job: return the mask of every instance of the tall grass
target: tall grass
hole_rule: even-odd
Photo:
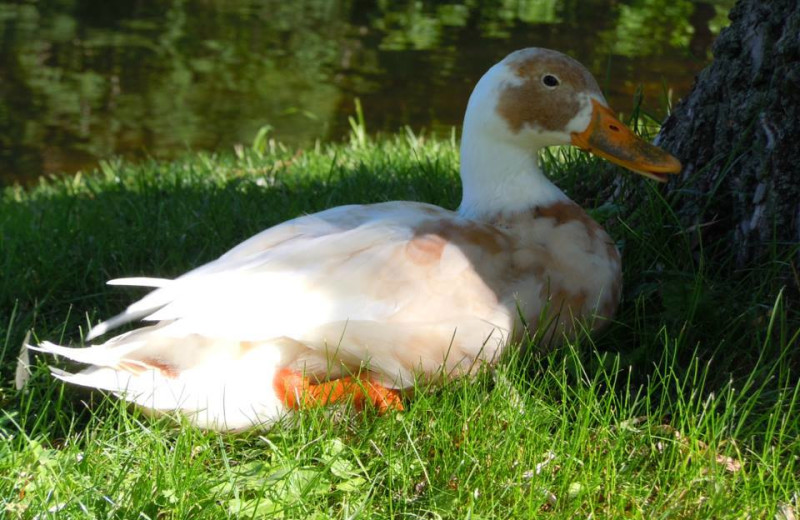
[[[735,273],[726,259],[707,255],[713,244],[697,244],[699,235],[682,227],[659,187],[571,150],[556,148],[542,158],[560,185],[611,231],[623,253],[626,289],[615,323],[595,337],[584,336],[556,351],[538,355],[535,340],[513,349],[496,370],[419,392],[404,412],[386,415],[354,414],[347,406],[301,413],[292,424],[236,436],[203,432],[168,419],[153,420],[104,395],[64,386],[52,379],[39,359],[24,391],[13,390],[14,360],[25,335],[78,344],[89,323],[118,312],[140,294],[103,285],[107,279],[134,275],[173,276],[212,259],[255,232],[289,218],[337,205],[398,199],[423,200],[454,209],[460,196],[455,138],[441,139],[410,133],[370,139],[356,117],[351,142],[298,151],[287,149],[261,132],[251,147],[237,147],[233,153],[194,154],[176,162],[104,162],[96,172],[71,178],[51,178],[30,189],[4,188],[0,205],[0,375],[0,513],[12,518],[168,518],[274,517],[576,518],[788,518],[796,511],[800,484],[800,438],[798,370],[798,318],[775,283],[778,259]]]

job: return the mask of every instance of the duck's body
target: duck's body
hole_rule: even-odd
[[[159,323],[127,333],[89,349],[72,349],[45,343],[38,348],[94,366],[77,374],[56,373],[69,382],[109,390],[153,410],[180,410],[199,426],[230,430],[269,424],[290,409],[310,404],[322,404],[349,395],[368,399],[383,407],[397,406],[397,391],[412,387],[417,379],[434,380],[467,374],[481,364],[493,362],[522,329],[520,320],[534,326],[548,324],[546,336],[558,339],[571,333],[575,319],[599,328],[613,315],[620,295],[620,259],[610,237],[542,174],[535,161],[538,148],[580,138],[596,122],[596,104],[605,103],[592,77],[573,60],[552,51],[529,49],[512,54],[485,74],[470,99],[462,142],[463,202],[457,213],[422,203],[402,202],[340,207],[296,219],[267,230],[237,246],[222,257],[175,280],[130,279],[121,283],[160,287],[118,317],[93,329],[92,338],[123,322],[141,318]],[[513,111],[513,102],[553,88],[540,83],[541,69],[558,77],[573,106],[569,115],[549,115],[543,124],[535,112]],[[652,173],[674,171],[651,160],[639,169]],[[363,370],[362,379],[352,377]]]

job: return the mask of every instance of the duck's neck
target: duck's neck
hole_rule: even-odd
[[[490,137],[471,132],[466,124],[461,144],[461,175],[463,187],[462,201],[458,211],[460,215],[479,220],[491,219],[500,215],[513,213],[567,199],[566,195],[547,178],[537,163],[538,149],[527,150],[509,143],[492,140]]]

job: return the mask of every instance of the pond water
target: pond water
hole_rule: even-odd
[[[0,1],[0,183],[29,182],[41,175],[91,169],[99,160],[113,156],[170,158],[192,150],[213,150],[251,141],[261,126],[271,125],[274,138],[299,148],[320,140],[339,140],[347,133],[356,97],[362,102],[368,132],[392,132],[404,126],[447,134],[460,123],[471,88],[485,70],[512,50],[535,45],[565,51],[592,69],[616,111],[631,112],[637,88],[644,93],[643,108],[660,119],[665,114],[668,96],[674,101],[689,90],[696,74],[709,62],[712,39],[725,24],[733,0],[698,2],[683,0],[464,0],[460,1],[204,0],[42,0]]]

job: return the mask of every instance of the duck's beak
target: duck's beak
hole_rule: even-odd
[[[572,132],[571,137],[572,144],[586,151],[597,155],[642,175],[660,182],[666,182],[669,174],[678,174],[681,169],[681,163],[674,157],[660,148],[646,142],[637,136],[616,118],[609,108],[592,99],[593,108],[591,120],[586,129],[580,133]]]

